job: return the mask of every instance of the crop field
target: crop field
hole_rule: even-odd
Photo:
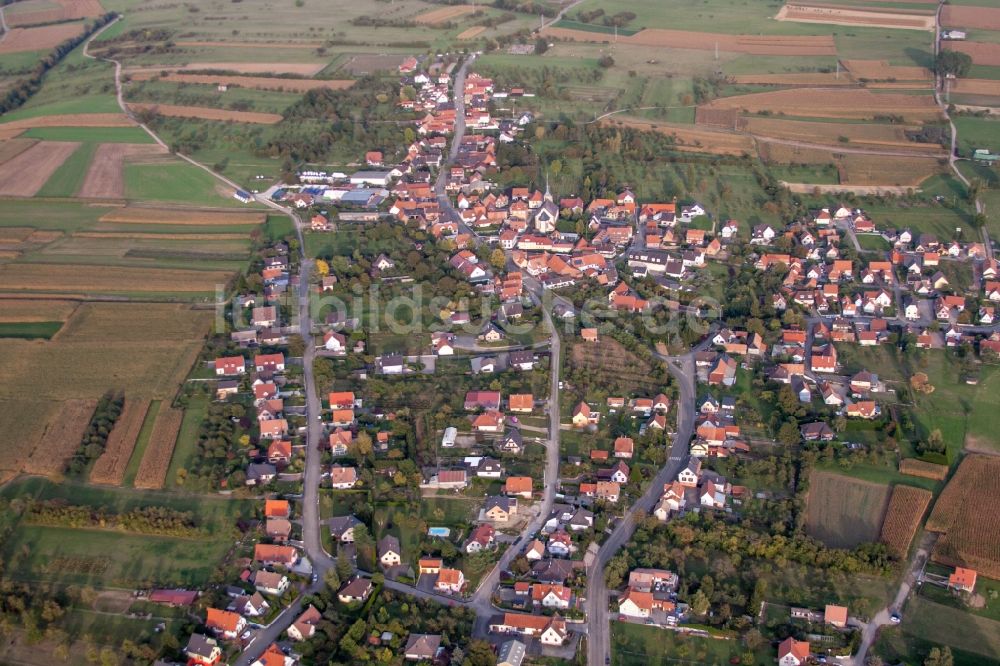
[[[923,67],[891,65],[887,60],[858,60],[841,60],[842,64],[853,77],[859,80],[882,81],[918,81],[930,84],[933,80],[933,75],[931,71]]]
[[[87,128],[94,127],[123,128],[128,127],[138,129],[123,113],[91,113],[87,114],[62,114],[30,117],[13,120],[0,124],[0,130],[14,131],[19,130],[27,130],[35,128]],[[36,136],[32,138],[44,138]]]
[[[449,6],[431,10],[420,14],[414,17],[414,21],[418,23],[434,26],[438,26],[449,22],[468,14],[472,13],[476,9],[471,5],[449,5]]]
[[[189,118],[257,124],[274,124],[282,120],[282,116],[277,114],[242,111],[237,111],[205,107],[184,106],[165,104],[129,103],[130,109],[145,111],[152,111],[163,116]]]
[[[948,466],[923,461],[913,458],[907,458],[900,461],[899,466],[900,473],[912,476],[937,480],[942,482],[947,476],[948,470]]]
[[[225,285],[231,276],[230,272],[168,269],[149,269],[135,268],[21,263],[0,265],[0,286],[7,291],[35,291],[68,294],[88,293],[97,294],[159,293],[200,294],[214,294],[216,286]]]
[[[48,23],[55,23],[84,18],[97,17],[105,12],[98,0],[27,0],[22,2],[15,3],[5,8],[5,19],[8,26],[14,27]]]
[[[0,322],[4,323],[21,322],[38,322],[65,321],[73,312],[79,304],[77,301],[51,299],[1,298],[0,303]],[[6,231],[0,227],[0,234]]]
[[[95,157],[90,163],[77,195],[86,198],[121,198],[125,197],[124,173],[123,169],[126,160],[135,157],[158,155],[165,155],[168,151],[157,144],[139,144],[108,143],[98,146]]]
[[[947,41],[943,43],[943,48],[968,54],[972,57],[972,60],[975,65],[1000,66],[1000,44],[992,43]]]
[[[470,40],[475,38],[487,30],[485,26],[473,26],[459,33],[456,38],[460,40]]]
[[[707,50],[719,49],[723,51],[761,55],[803,56],[836,55],[836,47],[831,36],[796,37],[792,36],[753,36],[648,28],[631,35],[618,37],[618,42],[631,45],[686,49]],[[542,33],[555,38],[598,43],[609,42],[614,38],[609,34],[555,27],[546,27]]]
[[[318,80],[271,77],[260,77],[229,75],[211,75],[176,73],[169,73],[159,77],[159,80],[168,82],[235,86],[260,90],[306,92],[310,90],[321,89],[342,90],[350,87],[354,84],[354,80],[347,79],[337,80]],[[132,75],[133,80],[146,80],[154,78],[155,74],[151,72],[145,72]]]
[[[982,508],[995,506],[1000,500],[1000,458],[975,454],[970,454],[963,459],[954,475],[938,499],[926,525],[928,530],[941,533],[933,553],[933,560],[949,566],[968,566],[991,578],[1000,578],[1000,518],[995,511],[987,511]]]
[[[0,195],[30,197],[36,194],[70,155],[79,148],[80,144],[68,142],[55,142],[41,141],[6,162],[0,165]]]
[[[81,400],[67,400],[58,404],[58,410],[55,415],[46,425],[34,442],[25,442],[24,448],[31,453],[23,467],[25,473],[52,476],[60,475],[67,461],[77,449],[89,424],[97,403],[93,398]]]
[[[28,138],[14,138],[0,141],[0,164],[7,162],[23,152],[27,150],[37,143],[37,140]]]
[[[134,482],[135,488],[152,489],[161,489],[164,485],[184,414],[183,410],[161,406],[155,421],[150,439],[142,458]]]
[[[758,117],[745,118],[747,131],[755,135],[813,143],[828,143],[842,146],[847,145],[854,146],[858,145],[925,152],[941,152],[944,150],[937,144],[921,144],[910,141],[904,132],[917,128],[914,126],[874,124],[800,121]]]
[[[264,62],[196,62],[181,66],[154,66],[131,68],[124,73],[131,74],[138,72],[151,72],[158,73],[166,71],[189,72],[195,72],[208,70],[217,71],[229,71],[241,74],[292,74],[304,76],[313,76],[319,73],[325,67],[325,63]]]
[[[126,398],[123,410],[108,437],[105,449],[92,468],[89,479],[91,483],[107,485],[121,485],[139,434],[150,406],[150,400]]]
[[[40,197],[73,197],[80,188],[97,149],[97,144],[85,143],[79,146],[56,170],[36,193]]]
[[[661,122],[626,116],[614,116],[600,123],[610,126],[621,125],[637,129],[655,131],[675,138],[675,149],[707,153],[739,156],[753,153],[753,144],[749,136],[730,132],[716,131],[694,126]]]
[[[950,83],[950,89],[953,94],[964,94],[994,96],[1000,96],[1000,80],[982,79],[958,79]]]
[[[711,109],[736,109],[751,113],[769,113],[822,118],[842,118],[871,119],[881,115],[898,115],[910,120],[926,120],[937,119],[941,114],[931,95],[910,95],[895,93],[876,93],[866,90],[851,91],[851,104],[844,104],[844,91],[819,88],[801,88],[748,94],[716,99],[702,106]]]
[[[775,17],[777,21],[786,21],[837,25],[926,30],[933,30],[935,21],[933,16],[911,14],[864,7],[842,7],[834,5],[817,5],[794,3],[789,3],[782,7]]]
[[[928,507],[933,497],[930,491],[905,485],[895,485],[892,491],[881,530],[880,541],[888,546],[890,551],[898,558],[905,558],[913,538]]]
[[[889,486],[822,471],[814,471],[810,476],[805,529],[808,534],[820,540],[828,546],[840,548],[851,548],[863,542],[873,542],[879,538],[890,492]]]
[[[944,170],[937,157],[926,157],[916,154],[912,157],[904,157],[841,153],[834,149],[803,148],[796,146],[759,139],[758,146],[761,158],[768,164],[831,164],[837,167],[839,172],[839,185],[916,187],[928,178]]]
[[[202,210],[190,210],[131,206],[115,209],[100,217],[100,222],[126,224],[150,224],[176,226],[255,225],[264,223],[266,217],[263,212],[247,212]]]
[[[839,75],[835,72],[796,72],[783,74],[742,74],[729,77],[737,84],[791,86],[813,87],[820,86],[824,87],[835,86],[853,86],[858,85],[849,74],[843,72]]]
[[[23,134],[18,138],[57,141],[71,141],[101,143],[153,143],[152,138],[141,128],[133,126],[121,126],[117,127],[38,127],[16,131]],[[3,132],[4,125],[0,125],[0,132]]]
[[[947,4],[943,8],[941,18],[943,26],[951,28],[959,28],[985,30],[1000,30],[1000,8],[980,6],[966,6]]]
[[[64,41],[78,35],[83,32],[84,25],[81,21],[76,23],[61,23],[43,26],[23,28],[11,28],[0,45],[0,55],[4,54],[53,49]]]

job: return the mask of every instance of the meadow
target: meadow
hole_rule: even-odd
[[[902,626],[883,629],[874,649],[875,653],[889,660],[919,658],[926,655],[933,646],[947,645],[953,649],[955,666],[986,666],[1000,664],[997,656],[1000,652],[1000,623],[931,601],[921,596],[915,596],[904,608]]]
[[[752,653],[753,661],[742,660],[748,649],[739,639],[722,639],[688,636],[650,626],[620,622],[611,622],[611,665],[616,666],[665,666],[678,663],[694,663],[711,666],[724,666],[736,659],[742,664],[761,666],[772,664],[776,654],[769,646],[765,646]]]
[[[831,547],[850,548],[863,542],[874,541],[878,539],[889,497],[889,487],[849,477],[814,471],[810,477],[809,495],[807,505],[806,532]]]

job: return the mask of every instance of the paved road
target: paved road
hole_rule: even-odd
[[[456,72],[453,83],[453,91],[452,95],[456,114],[455,125],[447,160],[440,168],[434,186],[434,191],[440,208],[442,221],[454,221],[457,225],[460,233],[468,233],[477,238],[474,231],[463,222],[459,213],[453,205],[445,189],[450,169],[457,157],[461,143],[466,132],[464,101],[465,79],[468,68],[476,58],[472,53],[461,65]]]
[[[586,609],[588,620],[587,662],[589,666],[603,666],[610,657],[610,615],[607,589],[603,571],[608,562],[630,539],[639,521],[651,513],[662,493],[664,484],[674,479],[687,460],[689,444],[694,432],[696,393],[696,371],[693,351],[678,357],[657,356],[667,363],[667,367],[679,384],[678,411],[678,422],[675,436],[670,448],[668,460],[651,482],[647,490],[631,508],[599,550],[598,555],[588,573],[588,583],[586,599]]]

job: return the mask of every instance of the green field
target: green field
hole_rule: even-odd
[[[33,339],[38,338],[49,339],[61,329],[63,322],[59,321],[51,322],[32,322],[0,323],[0,338],[10,338]]]
[[[36,195],[40,197],[71,197],[75,195],[83,183],[97,147],[96,143],[83,143],[70,156],[53,174]]]
[[[21,119],[53,115],[61,115],[97,113],[120,113],[121,110],[114,95],[90,94],[80,96],[57,100],[43,105],[27,103],[22,107],[3,116],[3,121],[8,122]]]
[[[984,666],[1000,664],[1000,622],[976,616],[917,596],[910,599],[903,613],[903,624],[899,627],[884,628],[873,651],[887,660],[887,664],[900,659],[922,659],[932,647],[946,645],[952,648],[956,666]]]
[[[953,118],[958,135],[958,144],[959,156],[970,157],[975,149],[984,148],[995,152],[1000,152],[1000,120],[959,115]]]
[[[32,128],[25,131],[21,136],[50,141],[73,141],[103,143],[154,143],[153,139],[143,130],[138,127],[45,127],[43,128]]]
[[[729,640],[697,637],[689,637],[656,627],[620,622],[611,622],[611,650],[613,666],[665,666],[678,663],[697,664],[705,666],[723,666],[733,663],[732,659],[742,657],[748,650],[738,638]],[[775,654],[768,645],[753,653],[753,662],[740,661],[739,664],[769,665],[774,663]]]
[[[175,163],[151,164],[126,164],[123,171],[127,198],[135,200],[169,202],[223,206],[244,206],[239,202],[221,192],[219,184],[212,175],[187,163],[179,161]]]
[[[192,460],[197,454],[197,448],[199,429],[202,423],[207,418],[208,398],[192,398],[184,410],[184,414],[165,482],[165,489],[184,488],[177,485],[178,472],[189,467]]]

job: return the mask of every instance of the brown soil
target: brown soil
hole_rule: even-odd
[[[840,8],[833,6],[817,6],[789,4],[782,7],[774,19],[781,21],[888,28],[930,30],[934,29],[934,16],[919,16],[860,8]]]
[[[123,174],[124,163],[129,157],[156,154],[165,154],[167,150],[157,144],[139,144],[105,143],[98,147],[88,169],[85,179],[77,195],[84,198],[121,198],[125,197]]]
[[[974,6],[962,6],[946,4],[943,8],[941,17],[943,25],[950,28],[960,28],[986,30],[1000,30],[1000,8],[994,8]]]
[[[256,124],[275,124],[282,120],[282,116],[277,114],[237,111],[204,107],[186,106],[163,104],[145,104],[131,103],[130,108],[137,110],[152,110],[163,116],[204,119],[208,120],[227,121]]]
[[[30,197],[37,193],[55,171],[81,144],[73,142],[57,142],[41,141],[0,166],[0,195]]]
[[[26,28],[11,28],[6,36],[0,44],[0,54],[45,50],[50,50],[64,41],[80,34],[84,27],[83,23],[66,23]]]
[[[996,66],[1000,66],[1000,44],[973,42],[962,42],[948,41],[943,43],[943,47],[947,49],[969,54],[972,58],[974,64],[981,65]]]

